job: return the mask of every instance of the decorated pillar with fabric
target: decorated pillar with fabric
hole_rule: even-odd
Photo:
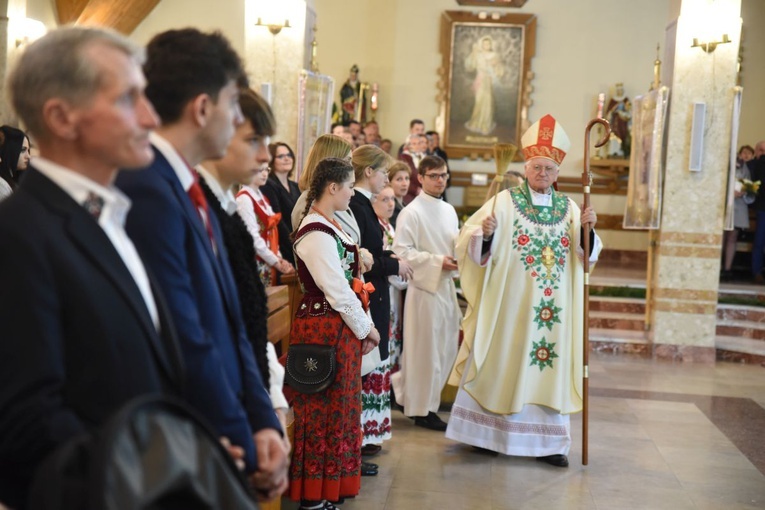
[[[565,468],[571,441],[569,415],[582,410],[582,387],[583,276],[581,239],[583,222],[595,223],[596,217],[591,207],[582,212],[574,201],[553,189],[562,162],[571,143],[562,127],[551,115],[545,115],[522,136],[522,150],[525,161],[525,180],[520,186],[499,192],[492,214],[492,199],[471,217],[461,231],[457,244],[457,254],[463,292],[469,304],[463,324],[464,339],[449,383],[460,387],[447,428],[447,437],[484,449],[509,455],[528,456]],[[594,264],[601,249],[600,240],[594,235],[590,260]]]

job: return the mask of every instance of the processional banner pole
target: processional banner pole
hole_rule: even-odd
[[[588,425],[589,388],[588,384],[589,376],[589,264],[591,224],[582,224],[583,230],[583,243],[584,255],[583,259],[584,279],[583,306],[583,405],[582,428],[582,465],[588,465]],[[601,124],[604,128],[604,134],[595,146],[600,147],[608,143],[610,132],[610,125],[605,119],[595,118],[588,123],[585,130],[584,149],[584,170],[582,174],[583,198],[583,211],[590,207],[590,190],[592,183],[592,175],[590,169],[590,134],[593,127],[597,124]]]

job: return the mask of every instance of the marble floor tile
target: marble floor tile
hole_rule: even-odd
[[[446,439],[443,434],[418,427],[396,410],[393,414],[393,439],[385,443],[382,452],[370,460],[380,465],[380,475],[363,478],[361,494],[345,502],[340,510],[558,510],[630,510],[639,509],[662,510],[734,510],[765,509],[765,367],[719,362],[712,366],[689,365],[638,358],[596,354],[590,358],[589,465],[581,465],[581,414],[571,416],[572,443],[569,469],[556,468],[528,458],[479,454],[470,447]],[[284,500],[282,510],[293,510],[298,505]]]

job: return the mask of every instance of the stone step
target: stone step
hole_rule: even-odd
[[[761,341],[765,345],[765,323],[754,322],[746,320],[718,320],[716,328],[716,333],[718,336],[746,338]]]
[[[619,330],[642,331],[645,329],[645,318],[644,314],[638,313],[631,313],[604,311],[590,311],[589,324],[591,329],[604,329]]]
[[[591,312],[599,311],[608,312],[623,312],[627,314],[645,314],[645,300],[634,298],[623,298],[594,296],[590,298],[590,308]],[[765,307],[727,304],[719,304],[717,308],[717,315],[718,321],[723,320],[730,320],[747,321],[757,323],[765,323]]]
[[[765,323],[765,307],[734,305],[724,305],[718,305],[717,312],[718,323],[725,320],[744,321],[759,323]]]
[[[592,328],[589,331],[590,348],[592,352],[619,354],[633,354],[648,357],[652,356],[652,347],[648,340],[645,331]]]
[[[717,359],[721,361],[728,361],[746,363],[761,363],[765,364],[765,341],[757,340],[732,336],[717,335],[715,343],[717,354]]]
[[[645,299],[627,298],[612,297],[590,296],[590,311],[622,312],[632,314],[645,314]]]

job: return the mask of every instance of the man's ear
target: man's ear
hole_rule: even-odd
[[[189,116],[193,119],[194,123],[200,127],[205,127],[209,119],[210,114],[212,110],[212,101],[209,95],[203,93],[195,97],[188,103],[187,107]]]
[[[45,102],[42,108],[42,115],[44,123],[52,135],[56,137],[71,141],[77,139],[80,116],[80,110],[74,107],[64,100],[60,98],[52,98]]]
[[[421,186],[424,182],[424,177],[420,174],[418,172],[417,177],[418,181],[420,184]]]

